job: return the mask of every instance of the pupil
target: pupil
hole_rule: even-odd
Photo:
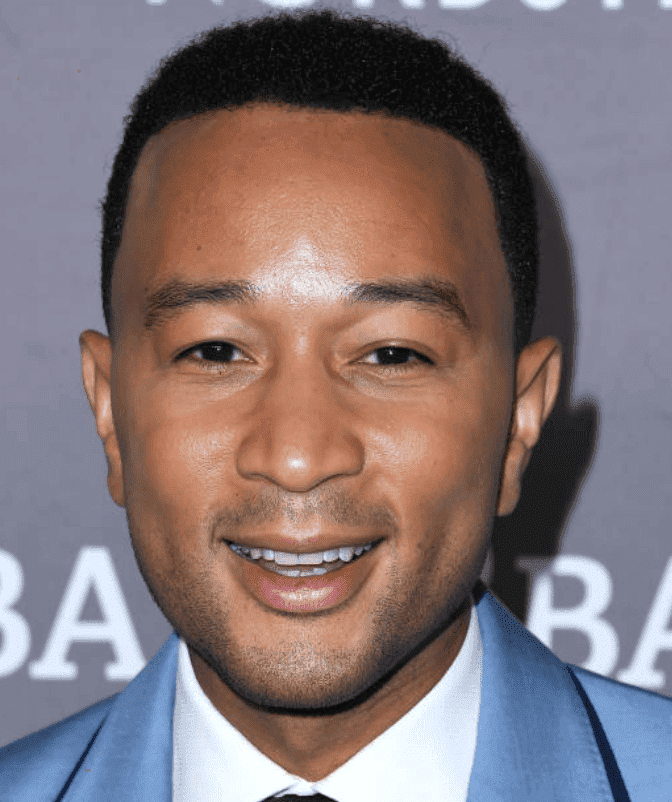
[[[407,362],[412,353],[411,349],[394,347],[383,347],[385,348],[378,349],[380,360],[383,364],[402,364]]]
[[[223,343],[213,343],[202,346],[201,347],[202,354],[205,359],[211,361],[230,361],[233,355],[234,347],[231,343],[221,342]]]

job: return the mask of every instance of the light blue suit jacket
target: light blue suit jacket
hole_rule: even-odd
[[[613,802],[659,802],[672,799],[672,699],[624,685],[563,663],[526,630],[490,593],[485,592],[476,605],[484,651],[482,691],[476,754],[469,789],[469,802]],[[172,755],[172,722],[177,662],[177,636],[173,633],[145,669],[121,692],[58,723],[0,749],[0,802],[171,802]],[[441,788],[437,788],[436,802],[442,799]]]

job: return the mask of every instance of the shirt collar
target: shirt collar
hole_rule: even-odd
[[[472,605],[467,635],[457,657],[438,683],[404,716],[344,764],[321,781],[310,783],[289,773],[258,750],[216,710],[201,688],[193,671],[186,644],[180,639],[179,647],[173,735],[173,802],[186,802],[197,799],[201,802],[259,802],[269,796],[283,793],[308,794],[319,792],[341,802],[369,802],[373,799],[404,800],[440,795],[447,802],[465,802],[475,753],[481,692],[482,648],[478,618]]]

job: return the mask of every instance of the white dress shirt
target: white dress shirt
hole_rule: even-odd
[[[405,715],[331,774],[318,782],[308,782],[288,772],[263,754],[217,711],[202,690],[194,673],[186,644],[180,639],[178,650],[178,663],[173,738],[173,802],[260,802],[270,796],[291,793],[301,795],[321,793],[339,802],[406,802],[413,799],[440,799],[446,802],[465,802],[475,753],[481,692],[482,646],[477,615],[472,605],[467,635],[457,657],[438,683]]]

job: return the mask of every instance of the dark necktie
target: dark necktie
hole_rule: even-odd
[[[330,796],[326,796],[323,794],[311,794],[307,796],[300,796],[297,794],[286,794],[283,796],[270,796],[262,802],[335,802]]]

